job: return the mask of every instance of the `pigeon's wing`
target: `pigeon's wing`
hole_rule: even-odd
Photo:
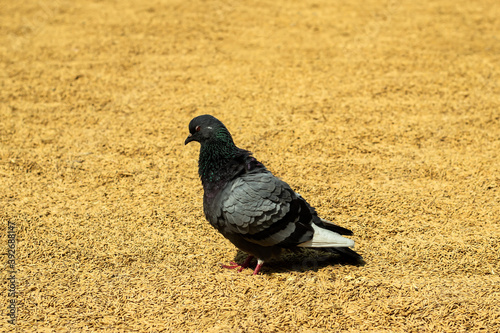
[[[278,245],[282,247],[290,247],[310,240],[314,233],[311,223],[312,215],[304,200],[300,197],[284,182],[274,176],[267,170],[244,174],[232,181],[221,194],[220,201],[220,210],[218,218],[219,230],[224,234],[237,234],[249,241],[264,246],[271,246]]]

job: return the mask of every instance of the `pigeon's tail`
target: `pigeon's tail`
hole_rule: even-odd
[[[306,247],[318,248],[341,247],[354,247],[354,241],[350,239],[346,238],[342,236],[338,233],[324,228],[317,225],[313,223],[311,225],[314,231],[313,238],[306,242],[302,243],[297,246]]]
[[[350,230],[339,226],[325,219],[318,217],[316,217],[317,219],[313,221],[318,225],[329,230],[337,233],[341,235],[353,235],[353,232]]]
[[[349,247],[354,247],[354,241],[350,239],[346,238],[342,236],[338,233],[330,230],[319,226],[313,223],[312,225],[314,232],[313,238],[310,240],[297,246],[303,247],[314,248],[314,249],[339,254],[349,259],[359,261],[363,258]]]
[[[316,250],[318,250],[336,254],[340,255],[344,258],[352,262],[361,262],[363,261],[363,257],[353,250],[347,247],[332,247],[330,248],[316,248]]]

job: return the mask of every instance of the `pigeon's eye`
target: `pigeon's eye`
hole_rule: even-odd
[[[202,129],[201,128],[199,125],[195,127],[195,131],[198,132]]]

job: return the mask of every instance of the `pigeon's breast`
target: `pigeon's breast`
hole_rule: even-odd
[[[213,226],[217,228],[217,220],[220,215],[220,198],[222,190],[226,184],[226,182],[220,182],[214,183],[204,184],[204,193],[203,200],[204,212],[207,219]]]

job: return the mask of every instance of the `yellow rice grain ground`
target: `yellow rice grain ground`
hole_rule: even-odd
[[[330,332],[335,331],[448,332],[500,330],[500,86],[500,3],[496,0],[464,1],[333,0],[295,1],[39,1],[0,2],[0,242],[7,269],[8,223],[16,225],[17,329],[24,332],[81,331],[142,332]],[[225,122],[239,147],[248,149],[317,208],[320,215],[354,231],[357,251],[365,257],[365,266],[353,266],[315,252],[291,253],[266,264],[260,276],[223,269],[218,264],[243,259],[233,246],[207,224],[202,213],[202,189],[197,174],[198,144],[183,146],[190,118],[208,112]],[[1,331],[13,330],[7,314],[9,269],[0,272]]]

